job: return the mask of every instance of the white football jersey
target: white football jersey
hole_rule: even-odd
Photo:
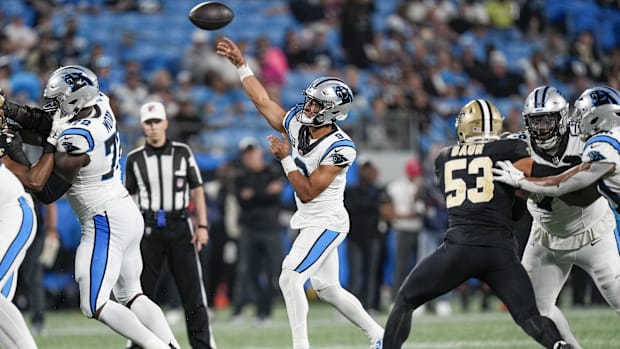
[[[335,165],[344,167],[328,187],[310,202],[303,203],[295,193],[297,210],[291,219],[291,228],[298,229],[309,227],[320,227],[339,232],[349,232],[349,217],[344,205],[344,192],[346,184],[346,175],[349,167],[354,161],[356,157],[356,151],[354,143],[344,131],[334,124],[332,132],[318,140],[310,140],[309,127],[302,125],[295,116],[303,110],[303,104],[298,104],[289,110],[284,118],[283,125],[287,132],[292,149],[292,156],[300,172],[308,177],[321,165]]]
[[[67,193],[67,198],[78,217],[86,219],[90,219],[94,213],[101,211],[107,201],[128,195],[122,181],[120,166],[121,147],[117,130],[115,117],[110,107],[108,97],[100,93],[99,97],[91,115],[85,118],[74,121],[62,132],[58,140],[57,151],[76,155],[81,154],[87,154],[91,161],[80,169],[70,188]]]
[[[617,211],[620,210],[620,127],[617,127],[608,132],[602,132],[595,135],[586,142],[582,158],[582,162],[591,162],[598,161],[607,162],[615,164],[615,169],[613,174],[605,176],[603,179],[598,181],[598,189],[601,194],[607,198],[609,202]]]
[[[2,202],[0,204],[7,202],[11,200],[15,200],[26,193],[22,184],[19,180],[0,160],[0,198],[2,198]]]
[[[555,237],[566,238],[580,234],[594,226],[598,222],[602,220],[610,221],[613,215],[605,199],[601,197],[587,207],[580,207],[567,204],[559,198],[545,197],[534,195],[527,200],[528,210],[532,216],[534,223],[532,229],[535,235],[543,237],[534,230],[539,227]],[[560,142],[559,156],[549,156],[532,144],[527,131],[516,134],[518,138],[522,139],[530,144],[531,156],[536,163],[556,168],[571,166],[579,162],[584,144],[577,135],[569,134]],[[569,249],[576,248],[575,244],[564,241],[558,239],[554,244],[563,244]],[[553,245],[547,247],[553,247],[554,243],[550,241],[544,245]],[[582,238],[576,245],[583,243]],[[558,249],[565,249],[558,246],[554,246]]]

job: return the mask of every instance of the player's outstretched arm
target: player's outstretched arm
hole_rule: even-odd
[[[271,99],[264,87],[254,75],[252,71],[248,66],[246,61],[237,45],[231,39],[224,38],[217,43],[216,50],[218,54],[227,58],[237,67],[244,91],[252,101],[258,110],[265,118],[273,129],[284,133],[283,122],[286,112],[280,105]]]
[[[536,178],[524,176],[522,172],[514,167],[509,161],[505,161],[496,163],[497,167],[493,169],[494,176],[494,180],[512,185],[521,189],[534,193],[542,194],[547,196],[558,197],[583,189],[591,185],[604,176],[616,169],[614,163],[600,162],[587,162],[571,168],[561,174],[554,176]]]

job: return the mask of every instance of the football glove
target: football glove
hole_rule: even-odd
[[[525,177],[522,171],[519,170],[513,166],[512,162],[508,160],[500,161],[495,163],[495,167],[492,169],[494,181],[504,183],[516,188],[520,188],[520,181]]]

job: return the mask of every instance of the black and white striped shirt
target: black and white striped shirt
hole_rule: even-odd
[[[134,150],[128,154],[126,166],[125,185],[131,195],[138,194],[138,204],[141,211],[146,212],[154,212],[161,209],[168,213],[178,213],[188,208],[190,197],[190,190],[202,185],[202,178],[192,152],[186,144],[168,140],[162,148],[155,148],[149,145],[145,145]]]

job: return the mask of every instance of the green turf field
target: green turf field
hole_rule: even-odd
[[[535,342],[521,332],[506,313],[498,310],[488,313],[458,313],[450,317],[439,317],[435,315],[423,315],[414,319],[414,326],[409,339],[404,348],[429,349],[474,348],[487,348],[513,349],[540,348]],[[124,348],[125,340],[97,321],[85,319],[78,311],[73,312],[48,312],[45,335],[34,337],[41,349],[80,348],[78,349]],[[213,321],[213,329],[219,349],[283,349],[290,348],[290,335],[285,312],[283,306],[277,306],[273,320],[269,326],[258,326],[249,314],[243,322],[234,322],[230,320],[228,312],[217,312]],[[341,349],[368,348],[369,342],[361,332],[333,310],[320,302],[313,302],[310,306],[309,335],[313,349]],[[575,334],[580,341],[584,349],[597,349],[620,348],[620,320],[610,308],[596,308],[582,310],[574,309],[565,311]],[[173,327],[183,348],[189,348],[183,325]],[[376,316],[380,324],[384,325],[387,314],[380,314]]]

